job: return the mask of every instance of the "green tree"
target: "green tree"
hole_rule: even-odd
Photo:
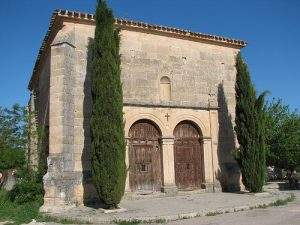
[[[119,43],[120,43],[119,32],[114,25],[114,17],[111,9],[108,8],[106,2],[99,0],[96,10],[95,19],[96,23],[95,36],[91,46],[91,61],[92,91],[92,99],[93,103],[91,121],[92,153],[92,166],[93,182],[101,200],[110,208],[116,208],[124,194],[126,174],[125,157],[125,141],[124,137],[123,106],[123,99],[122,86],[120,76],[120,66]]]
[[[16,169],[24,166],[25,162],[25,154],[27,147],[27,112],[26,108],[16,104],[11,107],[11,109],[0,107],[0,172],[10,169]]]
[[[247,190],[254,192],[261,192],[265,179],[265,148],[264,137],[265,121],[263,108],[266,92],[262,93],[257,99],[256,92],[251,80],[247,65],[243,60],[241,54],[239,53],[236,60],[237,75],[236,82],[236,120],[235,118],[236,125],[235,129],[239,143],[239,148],[237,151],[237,160],[241,169],[243,182]]]
[[[266,118],[266,135],[267,157],[267,165],[276,167],[281,169],[290,170],[294,170],[298,166],[300,166],[300,115],[296,112],[291,112],[288,106],[283,104],[282,100],[278,99],[279,100],[274,100],[265,106]]]
[[[42,175],[44,174],[33,171],[29,171],[27,164],[26,156],[28,145],[28,123],[29,115],[26,107],[22,107],[16,103],[11,109],[0,107],[0,172],[11,169],[17,169],[17,182],[13,189],[8,194],[10,199],[20,204],[23,204],[27,202],[38,201],[39,204],[42,204],[44,191],[43,192]]]

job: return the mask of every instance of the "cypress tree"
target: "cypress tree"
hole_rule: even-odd
[[[100,199],[106,204],[108,208],[116,208],[118,205],[124,193],[126,176],[125,157],[125,141],[124,137],[123,108],[123,99],[122,86],[120,78],[120,64],[119,45],[120,41],[119,32],[114,25],[114,18],[112,10],[108,8],[105,0],[99,0],[97,6],[95,16],[96,27],[94,40],[91,45],[91,73],[92,85],[91,89],[93,102],[92,106],[91,125],[92,151],[92,177],[94,185],[98,193]]]
[[[243,60],[240,52],[237,56],[236,65],[237,70],[236,87],[235,85],[236,93],[236,120],[235,118],[236,125],[235,129],[240,147],[237,152],[237,160],[241,169],[243,182],[247,190],[251,192],[261,192],[265,179],[265,159],[264,126],[264,113],[263,109],[266,92],[262,93],[257,99],[255,89],[251,81],[250,75],[246,64]]]

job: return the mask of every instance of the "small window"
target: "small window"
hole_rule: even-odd
[[[165,76],[160,79],[160,95],[161,101],[165,101],[164,102],[172,100],[171,99],[171,83],[170,79],[166,76]]]
[[[147,172],[147,168],[145,164],[142,164],[141,167],[141,172]]]

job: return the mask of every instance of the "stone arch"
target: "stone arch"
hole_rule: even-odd
[[[154,134],[154,136],[156,136],[160,138],[162,137],[162,133],[160,128],[156,123],[151,120],[147,119],[140,119],[136,121],[131,125],[131,126],[129,130],[129,138],[131,138],[132,134],[131,135],[131,130],[138,124],[142,123],[146,123],[152,126],[157,130],[157,134]],[[142,135],[137,135],[140,136]]]
[[[172,125],[171,129],[173,132],[175,128],[180,122],[185,121],[189,121],[193,123],[198,129],[202,134],[203,137],[210,137],[210,135],[209,131],[207,127],[203,122],[202,120],[192,115],[184,114],[182,114],[174,119],[173,126]]]
[[[179,125],[184,124],[190,124],[195,130],[195,132],[197,132],[197,138],[201,139],[203,138],[203,134],[201,128],[194,122],[190,120],[183,120],[181,121],[177,124],[176,125],[174,129],[173,130],[173,136],[176,137],[175,133],[174,133]],[[196,133],[194,134],[196,135]],[[196,137],[195,135],[194,137]]]
[[[171,99],[171,81],[169,77],[165,76],[163,76],[162,78],[161,76],[160,83],[160,100],[164,102],[172,100]]]
[[[129,131],[133,124],[140,120],[148,120],[155,124],[160,131],[162,136],[164,136],[168,133],[167,132],[166,128],[161,120],[157,117],[151,114],[147,114],[145,113],[143,114],[137,114],[126,119],[125,123],[125,127],[124,128],[126,137],[129,137]]]

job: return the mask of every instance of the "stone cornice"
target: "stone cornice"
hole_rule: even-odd
[[[164,104],[148,103],[134,103],[128,102],[125,100],[124,100],[123,104],[126,108],[126,106],[137,107],[141,107],[158,108],[176,108],[189,109],[206,110],[219,110],[219,107],[217,106],[213,106],[197,105],[199,106],[193,105],[186,105],[170,104],[168,105]]]
[[[246,41],[234,39],[213,35],[201,33],[175,28],[164,26],[150,24],[146,23],[123,19],[116,19],[115,23],[119,28],[123,29],[134,30],[142,32],[150,32],[155,33],[161,35],[165,35],[172,36],[178,38],[191,40],[211,43],[213,44],[231,47],[240,49],[247,45]],[[41,46],[35,63],[31,79],[28,88],[32,91],[33,84],[38,78],[37,74],[41,66],[43,60],[48,51],[51,41],[54,37],[58,29],[62,23],[62,21],[66,21],[95,25],[94,15],[92,14],[80,12],[64,10],[55,10],[52,15],[49,27]]]

